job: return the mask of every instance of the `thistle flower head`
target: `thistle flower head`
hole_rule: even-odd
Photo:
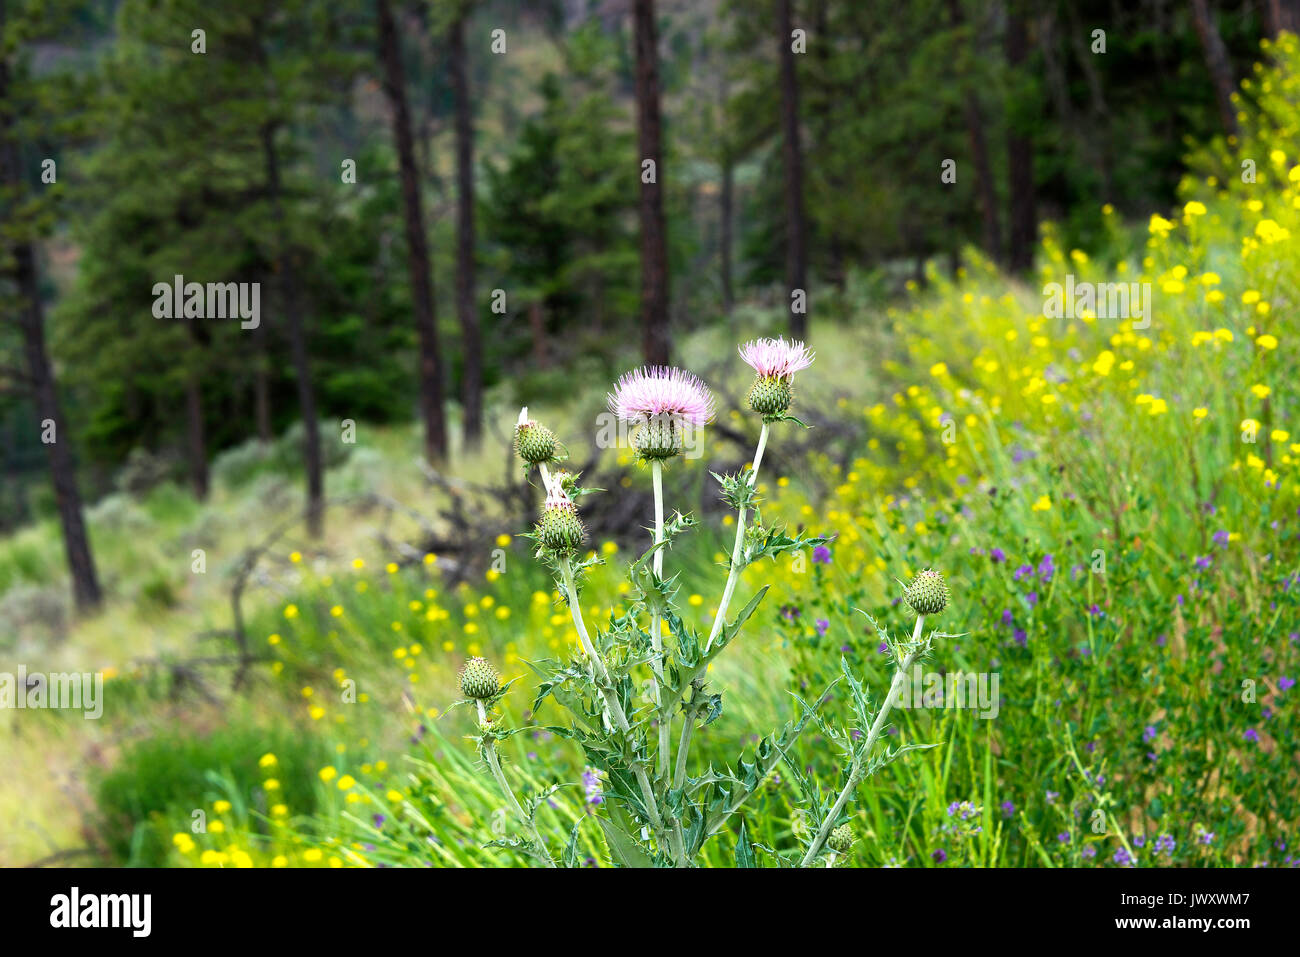
[[[714,400],[708,389],[697,377],[680,369],[661,366],[651,366],[634,370],[621,377],[616,384],[614,392],[608,395],[608,408],[622,420],[637,426],[632,442],[644,460],[664,460],[677,455],[683,448],[683,430],[684,426],[699,427],[711,420],[714,414]]]
[[[542,510],[541,519],[536,528],[538,538],[544,546],[556,552],[569,553],[577,550],[586,541],[587,533],[578,515],[576,506],[559,483],[553,482]]]
[[[527,407],[522,410],[516,429],[515,440],[516,453],[529,465],[533,465],[548,462],[555,458],[559,442],[553,432],[534,420],[527,418]]]
[[[836,853],[845,853],[850,850],[854,842],[854,834],[850,824],[846,823],[835,828],[828,837],[827,846]]]
[[[663,416],[698,427],[710,421],[714,414],[714,400],[706,386],[695,376],[680,369],[662,366],[651,366],[634,370],[622,376],[616,383],[614,392],[608,395],[608,408],[621,419],[629,423],[637,424],[653,418]]]
[[[782,336],[775,339],[764,338],[745,343],[739,347],[739,353],[743,361],[754,369],[760,379],[782,379],[788,382],[793,378],[794,373],[810,366],[816,356],[801,341],[786,342]]]
[[[460,674],[460,688],[463,695],[467,698],[478,700],[488,700],[496,696],[500,688],[500,678],[496,671],[486,659],[478,657],[468,659]]]
[[[905,599],[917,614],[928,615],[938,614],[944,610],[948,601],[948,589],[942,574],[932,569],[925,569],[917,574],[905,588]]]
[[[738,347],[742,359],[756,371],[756,377],[748,398],[750,407],[767,421],[777,421],[786,414],[793,397],[792,385],[794,373],[808,367],[815,356],[802,342],[788,342],[779,337],[775,339],[766,338],[752,341]]]

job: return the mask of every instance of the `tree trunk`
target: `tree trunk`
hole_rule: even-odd
[[[18,314],[32,396],[40,429],[44,432],[47,422],[54,425],[54,441],[44,443],[76,606],[80,612],[93,611],[101,605],[103,597],[88,537],[69,438],[60,410],[55,380],[45,341],[44,319],[35,249],[30,241],[22,237],[12,240],[13,276],[20,298]],[[0,183],[9,190],[18,191],[21,185],[21,161],[19,145],[14,139],[12,113],[0,109]],[[9,63],[0,50],[0,103],[6,102],[9,91]],[[4,4],[0,2],[0,34],[5,30]]]
[[[482,350],[479,323],[475,303],[475,242],[472,108],[469,94],[464,32],[466,16],[463,9],[452,25],[448,34],[449,66],[455,106],[456,153],[458,188],[457,225],[457,265],[456,298],[461,331],[463,356],[462,375],[462,396],[465,444],[468,449],[479,445],[482,433]]]
[[[1012,272],[1024,274],[1032,269],[1036,237],[1036,212],[1032,141],[1025,131],[1017,128],[1017,118],[1009,115],[1007,141],[1009,176],[1009,224],[1007,266]],[[1023,9],[1019,2],[1014,2],[1009,6],[1005,46],[1006,60],[1017,82],[1028,54],[1028,31]]]
[[[982,218],[983,246],[988,255],[995,261],[1002,262],[1001,235],[995,184],[985,136],[983,120],[975,87],[965,78],[958,78],[965,86],[964,113],[975,171]],[[957,28],[962,27],[964,20],[959,0],[947,0],[952,27]]]
[[[265,326],[260,323],[255,331],[256,353],[256,364],[254,372],[254,401],[256,425],[258,440],[265,445],[272,441],[272,429],[270,403],[270,387],[268,365],[269,361],[266,342]]]
[[[376,0],[378,20],[379,56],[385,71],[385,91],[390,103],[395,144],[398,156],[408,254],[408,272],[412,290],[412,304],[419,341],[420,408],[425,427],[424,452],[426,460],[432,464],[445,458],[448,446],[442,403],[443,373],[436,321],[432,273],[423,218],[421,191],[415,156],[400,48],[389,0]]]
[[[278,156],[274,141],[275,127],[268,123],[263,129],[263,142],[269,194],[277,235],[277,267],[280,283],[279,293],[287,321],[292,363],[295,371],[300,409],[304,427],[304,453],[307,477],[307,506],[305,515],[308,534],[317,539],[323,534],[323,474],[318,417],[297,283],[296,266],[287,231],[282,204]]]
[[[1227,135],[1236,135],[1238,131],[1235,106],[1230,99],[1235,86],[1228,55],[1209,6],[1208,0],[1192,0],[1191,5],[1196,30],[1203,48],[1206,65],[1214,90],[1222,122]]]
[[[653,173],[648,182],[645,166],[640,167],[641,294],[644,358],[649,365],[667,365],[670,357],[670,341],[668,307],[668,273],[665,220],[662,191],[661,121],[657,59],[657,36],[654,0],[633,0],[638,140],[641,162],[652,161]]]
[[[19,318],[34,402],[41,430],[49,422],[55,425],[54,441],[45,444],[57,509],[60,517],[65,553],[72,580],[76,608],[83,612],[96,610],[103,600],[88,537],[69,439],[59,406],[54,376],[45,341],[43,309],[41,304],[35,252],[30,243],[20,240],[13,249],[14,277],[22,299]]]
[[[732,273],[734,165],[729,152],[724,153],[721,171],[720,208],[720,270],[722,305],[724,315],[731,316],[734,303],[733,278]]]
[[[777,0],[778,41],[780,68],[786,234],[786,269],[787,307],[790,311],[790,335],[796,339],[806,338],[808,326],[807,314],[806,249],[806,230],[804,214],[802,156],[800,144],[798,90],[792,36],[791,0]],[[794,310],[794,295],[796,290],[802,291],[803,304],[799,310]]]

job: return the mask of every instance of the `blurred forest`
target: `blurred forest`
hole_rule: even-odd
[[[1102,204],[1138,215],[1173,201],[1188,143],[1236,131],[1230,97],[1263,38],[1300,24],[1295,2],[1187,0],[915,0],[906,4],[839,0],[281,0],[0,0],[0,533],[58,513],[78,607],[94,608],[102,594],[81,511],[108,492],[182,481],[202,500],[218,453],[290,434],[303,459],[309,525],[318,529],[328,451],[320,421],[420,422],[425,458],[434,465],[479,442],[489,416],[510,418],[528,394],[607,374],[635,357],[667,362],[675,336],[756,306],[789,305],[791,334],[815,342],[834,290],[860,277],[886,298],[935,261],[947,271],[978,255],[1022,275],[1032,268],[1040,222],[1054,221],[1067,249],[1104,241]],[[184,282],[260,284],[260,321],[157,315],[155,285]]]

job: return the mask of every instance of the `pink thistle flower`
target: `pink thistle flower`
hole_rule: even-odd
[[[616,384],[614,392],[608,395],[608,409],[624,421],[634,424],[664,415],[699,428],[713,419],[714,413],[714,400],[709,390],[696,376],[677,368],[654,366],[634,370],[622,376]]]
[[[775,339],[764,338],[749,342],[739,347],[739,353],[743,361],[752,367],[761,378],[780,378],[788,380],[792,379],[794,373],[810,366],[816,356],[802,342],[796,341],[786,342],[782,336]]]

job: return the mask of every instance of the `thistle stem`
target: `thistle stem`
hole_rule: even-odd
[[[630,734],[630,725],[613,688],[609,673],[589,637],[581,611],[569,556],[564,554],[558,560],[567,599],[580,641],[592,664],[596,677],[596,684],[604,700],[608,714],[617,728],[625,735]],[[643,796],[647,812],[656,831],[661,830],[662,825],[655,796],[648,777],[640,761],[629,761]]]
[[[651,617],[651,640],[654,656],[651,661],[652,697],[658,713],[658,727],[659,745],[657,757],[659,777],[667,779],[671,763],[671,729],[672,719],[664,705],[661,687],[664,673],[664,656],[661,618],[657,610]],[[664,520],[662,470],[662,460],[654,459],[651,464],[654,499],[654,543],[659,546],[664,540]],[[655,576],[662,580],[663,574],[663,548],[658,548],[653,555],[653,567]]]
[[[842,810],[859,783],[863,762],[867,759],[906,680],[906,673],[918,654],[925,615],[918,615],[909,651],[899,666],[891,681],[890,689],[873,722],[864,745],[858,751],[851,763],[848,778],[835,803],[825,817],[805,856],[800,863],[800,867],[810,866],[827,840]]]
[[[538,464],[539,472],[543,482],[544,490],[549,496],[551,488],[551,478],[547,464],[543,462]]]
[[[746,507],[741,507],[738,512],[736,536],[731,557],[729,573],[710,634],[705,647],[706,655],[722,629],[726,612],[738,581],[743,544],[747,511]],[[769,433],[769,423],[763,422],[754,457],[753,467],[747,480],[751,487],[756,487],[757,479]]]
[[[528,817],[514,795],[504,775],[496,752],[494,740],[490,739],[483,746],[484,755],[491,772],[512,810],[530,834],[535,845],[545,860],[547,866],[553,869],[556,865],[538,831],[534,821]],[[481,699],[476,701],[480,724],[487,724],[485,707]]]

